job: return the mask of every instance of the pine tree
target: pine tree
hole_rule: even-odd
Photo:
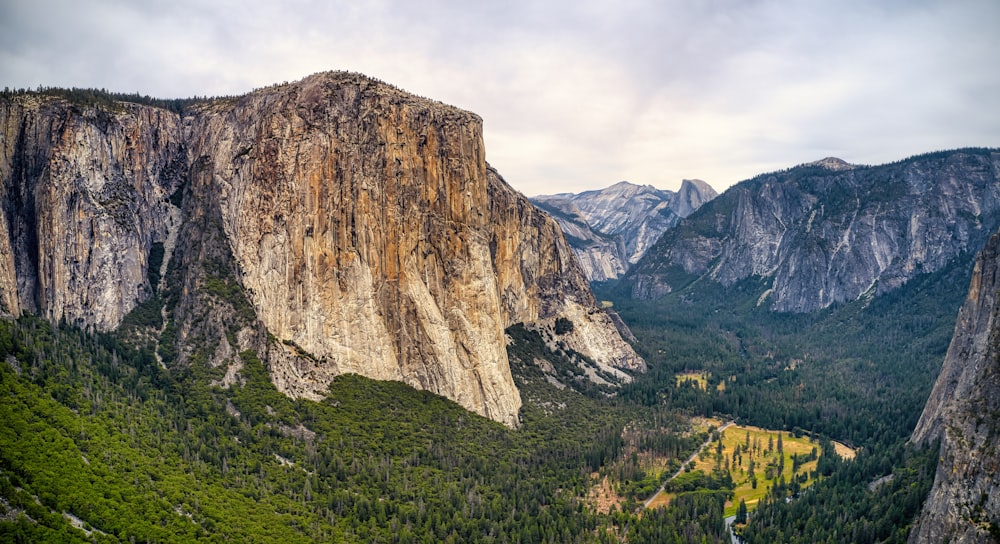
[[[740,524],[745,524],[747,521],[748,510],[745,501],[745,499],[741,499],[738,509],[736,513],[735,523]]]

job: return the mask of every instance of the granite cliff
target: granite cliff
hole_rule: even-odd
[[[602,281],[618,278],[637,262],[662,234],[705,203],[716,197],[717,193],[706,183],[700,180],[683,180],[678,192],[658,189],[649,185],[636,185],[623,181],[602,190],[537,196],[530,201],[549,213],[558,221],[591,281]]]
[[[105,330],[115,327],[137,302],[152,295],[147,276],[149,250],[154,240],[165,240],[171,219],[168,198],[181,182],[184,162],[180,136],[181,118],[165,110],[120,103],[115,109],[79,108],[65,102],[28,95],[15,100],[0,100],[0,197],[0,312],[14,315],[29,312]]]
[[[997,318],[1000,313],[1000,234],[995,234],[977,258],[967,298],[958,316],[953,337],[941,371],[911,439],[916,444],[927,445],[940,439],[940,458],[933,486],[909,540],[914,543],[949,542],[1000,542],[1000,453],[996,450],[1000,427],[1000,322]]]
[[[558,319],[568,319],[573,325],[571,330],[559,335],[562,346],[589,358],[595,369],[586,362],[580,363],[584,371],[599,370],[619,384],[630,380],[629,373],[646,371],[645,363],[621,337],[617,328],[624,327],[617,315],[599,309],[578,261],[556,222],[547,214],[534,207],[528,199],[510,188],[494,169],[488,168],[488,180],[494,197],[491,203],[490,216],[494,230],[491,242],[501,295],[502,310],[508,325],[522,323],[545,334],[554,333]]]
[[[469,409],[507,424],[516,424],[520,400],[507,361],[505,328],[520,322],[540,328],[560,317],[575,321],[578,350],[607,366],[642,369],[645,364],[620,337],[608,317],[598,310],[581,271],[555,222],[531,206],[486,165],[480,117],[355,74],[325,73],[242,96],[191,103],[180,113],[138,104],[84,105],[32,93],[1,99],[3,202],[0,235],[0,311],[10,315],[31,312],[106,331],[138,322],[129,313],[139,308],[163,318],[135,334],[156,343],[164,365],[181,368],[202,365],[222,385],[239,381],[239,370],[251,351],[265,359],[276,387],[288,395],[320,398],[335,375],[352,372],[378,379],[396,380],[449,397]]]
[[[761,278],[767,286],[758,301],[777,311],[808,312],[837,303],[890,292],[917,275],[937,271],[961,254],[979,251],[1000,223],[1000,150],[965,149],[922,155],[891,164],[871,167],[851,165],[837,159],[828,159],[744,181],[702,207],[661,238],[623,280],[635,298],[654,299],[703,277],[727,286],[751,277]]]

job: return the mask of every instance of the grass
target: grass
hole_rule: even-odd
[[[848,460],[853,460],[856,456],[857,452],[858,451],[842,443],[834,441],[833,443],[836,451],[837,455],[843,459]]]
[[[707,474],[716,468],[724,468],[729,460],[729,471],[735,485],[733,498],[725,504],[725,516],[734,515],[741,499],[745,501],[751,511],[757,503],[782,476],[787,483],[805,473],[808,479],[800,484],[803,489],[814,482],[813,472],[816,468],[818,459],[800,463],[798,470],[794,472],[793,454],[805,459],[815,448],[817,459],[820,452],[820,444],[806,436],[797,438],[790,433],[749,426],[731,426],[721,434],[722,450],[719,456],[718,440],[705,448],[695,461],[693,470],[700,470]],[[853,458],[854,451],[839,443],[838,454],[845,458]],[[780,465],[777,445],[779,434],[782,442],[783,470],[779,473],[778,469]],[[749,471],[751,459],[754,464],[754,474],[757,480],[757,487],[753,486]],[[734,457],[737,448],[742,451]]]
[[[679,386],[686,381],[693,381],[700,390],[706,390],[708,386],[708,382],[709,374],[705,372],[686,372],[675,375],[676,383]]]
[[[660,492],[654,498],[648,505],[648,509],[654,509],[660,507],[664,508],[668,507],[676,496],[676,493]]]
[[[725,423],[721,418],[715,417],[708,418],[699,416],[696,416],[691,419],[692,432],[697,433],[706,433],[719,428]]]
[[[712,377],[711,373],[703,371],[692,371],[675,375],[675,385],[680,386],[686,382],[694,382],[695,387],[703,391],[707,391],[709,384],[708,382]],[[726,387],[726,381],[722,380],[714,387],[718,391],[725,391]]]

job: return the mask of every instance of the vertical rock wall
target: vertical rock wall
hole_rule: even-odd
[[[1000,540],[1000,451],[996,450],[1000,434],[1000,300],[1000,233],[993,236],[978,257],[966,301],[959,313],[954,335],[942,369],[911,439],[915,443],[924,445],[941,439],[941,454],[934,483],[909,541],[913,543],[952,542],[958,543],[993,542]]]
[[[350,371],[378,379],[398,380],[442,394],[480,413],[509,424],[515,423],[521,402],[507,363],[497,286],[489,250],[488,199],[480,119],[473,114],[416,97],[359,76],[322,74],[269,92],[255,93],[230,104],[215,104],[203,110],[192,125],[192,154],[206,159],[214,177],[225,230],[242,275],[240,279],[266,329],[278,339],[308,354],[316,363],[312,368],[300,365],[277,381],[286,391],[315,398],[322,395],[333,376]]]
[[[167,199],[179,183],[181,165],[179,118],[167,111],[122,103],[112,111],[74,106],[65,102],[28,97],[19,101],[0,101],[0,172],[3,213],[0,222],[0,304],[8,314],[18,315],[23,311],[38,313],[48,318],[101,329],[115,328],[132,308],[152,294],[146,277],[151,243],[165,240]]]

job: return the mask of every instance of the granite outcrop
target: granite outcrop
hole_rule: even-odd
[[[911,439],[914,443],[926,446],[940,441],[940,457],[933,485],[909,539],[911,543],[951,542],[962,543],[995,542],[1000,540],[1000,453],[996,450],[1000,433],[1000,299],[1000,234],[995,234],[978,256],[966,300],[957,318],[954,335],[941,371]]]

